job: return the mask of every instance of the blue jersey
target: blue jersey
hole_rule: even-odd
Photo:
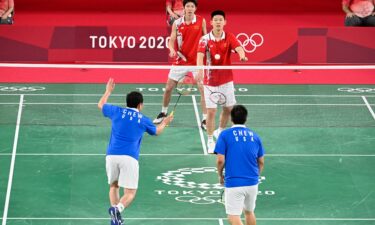
[[[243,125],[234,125],[232,128],[222,131],[217,141],[214,153],[225,155],[225,187],[233,187],[250,186],[258,184],[259,180],[259,169],[257,159],[264,156],[264,150],[260,139],[258,135]]]
[[[144,131],[151,135],[156,135],[156,127],[149,118],[145,116],[136,109],[130,108],[123,108],[116,106],[108,104],[104,104],[102,111],[104,116],[109,118],[112,122],[112,126],[111,135],[109,143],[107,150],[107,155],[127,155],[132,157],[138,160],[140,151],[140,147]]]

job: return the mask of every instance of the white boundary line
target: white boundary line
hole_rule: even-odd
[[[24,105],[96,105],[99,103],[91,102],[93,103],[89,102],[33,102],[27,103],[29,102],[24,102]],[[125,105],[125,103],[123,102],[109,102],[112,104],[121,105]],[[10,105],[19,104],[17,103],[1,103],[0,101],[0,105]],[[160,105],[160,103],[144,103],[144,105]],[[179,103],[179,105],[189,106],[193,104],[191,103]],[[361,104],[362,106],[365,104]]]
[[[15,162],[17,147],[18,143],[19,131],[21,119],[23,104],[24,95],[21,95],[20,98],[18,111],[16,127],[15,132],[13,147],[11,161],[9,174],[8,181],[6,196],[2,221],[2,225],[6,225],[7,221],[8,211],[12,186]]]
[[[375,121],[375,114],[371,107],[371,104],[369,104],[365,96],[362,96],[362,98],[371,114]]]
[[[375,157],[375,154],[289,154],[285,153],[287,154],[267,154],[264,156],[269,157]],[[17,156],[106,156],[106,154],[104,153],[17,153]],[[140,156],[202,156],[202,154],[187,154],[181,153],[173,154],[175,153],[167,154],[150,154],[144,153],[146,154],[140,154]],[[12,153],[0,153],[0,156],[8,156],[12,155]]]
[[[224,225],[223,220],[224,219],[219,219],[219,225]]]
[[[375,218],[257,218],[257,220],[270,221],[375,221]],[[46,218],[42,217],[38,218],[32,217],[12,217],[7,219],[12,220],[108,220],[111,218],[77,218],[79,217],[73,218],[60,218],[56,217]],[[130,220],[224,220],[227,218],[169,218],[165,217],[155,218],[156,217],[150,218],[152,217],[144,218],[130,218],[128,217],[125,219]]]
[[[264,70],[294,70],[298,69],[305,70],[344,70],[351,69],[360,70],[358,69],[368,70],[375,69],[375,65],[288,65],[243,65],[239,66],[178,66],[184,68],[191,68],[193,67],[197,69],[235,69],[239,70],[241,69]],[[143,69],[147,70],[164,69],[170,69],[172,65],[119,65],[97,64],[52,64],[18,63],[0,63],[0,67],[26,68],[59,68],[68,69],[72,68],[83,69]]]
[[[326,103],[318,104],[312,104],[286,103],[242,103],[242,105],[251,106],[362,106],[367,105],[368,107],[375,104],[365,104],[361,103],[357,104],[324,104]],[[23,105],[97,105],[97,103],[85,102],[29,102],[31,103],[24,102]],[[7,103],[1,103],[0,101],[0,105],[16,105],[20,103],[11,102]],[[194,103],[179,103],[179,105],[187,106],[194,105]],[[145,103],[145,105],[149,105],[152,106],[156,105],[160,105],[160,103]],[[122,105],[125,103],[121,103],[111,102],[111,104]]]
[[[201,141],[204,155],[207,155],[207,149],[205,140],[204,136],[203,131],[200,125],[201,121],[199,114],[199,113],[196,100],[195,95],[192,95],[192,99],[195,113],[197,124],[199,131]]]
[[[246,94],[236,94],[236,96],[243,97],[318,97],[327,98],[331,97],[334,98],[339,97],[337,98],[344,97],[361,97],[363,93],[356,93],[352,95],[272,95]],[[86,93],[80,94],[64,94],[60,93],[52,94],[45,93],[47,94],[37,93],[23,93],[23,95],[28,96],[82,96],[91,97],[102,96],[102,94],[84,94]],[[16,96],[21,95],[20,93],[1,93],[0,96]],[[164,95],[162,94],[143,94],[143,96],[157,97],[162,96]],[[124,97],[125,99],[125,95],[117,94],[112,94],[111,97]],[[366,97],[375,97],[375,95],[363,95]],[[176,97],[179,95],[177,94],[176,94],[171,95]],[[193,96],[191,95],[186,95],[189,96]]]

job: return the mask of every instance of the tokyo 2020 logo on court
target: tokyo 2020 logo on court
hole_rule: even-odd
[[[263,45],[264,41],[264,40],[263,36],[259,33],[253,33],[253,34],[249,36],[248,34],[244,33],[239,33],[236,37],[239,41],[245,52],[249,53],[253,53],[257,48]]]
[[[0,86],[0,91],[3,92],[18,92],[16,91],[23,92],[32,92],[45,90],[45,87],[35,86],[28,86],[30,87],[22,86]]]
[[[182,168],[165,172],[158,176],[157,176],[156,180],[160,181],[164,184],[172,187],[174,189],[165,190],[159,189],[154,191],[158,195],[164,195],[173,196],[176,201],[189,203],[196,204],[209,204],[222,203],[222,196],[224,188],[220,183],[216,182],[210,182],[218,179],[217,176],[217,169],[214,167],[201,167],[197,168]],[[264,191],[266,192],[259,191],[259,195],[273,195],[276,193],[273,191]],[[261,183],[266,179],[263,175],[259,180],[259,183]]]
[[[336,89],[341,92],[356,93],[375,93],[375,88],[369,88],[365,87],[355,88],[345,87],[340,88]]]
[[[210,189],[219,189],[219,190],[223,188],[219,183],[212,184],[205,182],[198,183],[192,180],[187,180],[188,177],[195,174],[201,174],[212,173],[216,175],[217,171],[215,167],[202,167],[200,168],[183,168],[176,170],[167,172],[162,174],[162,176],[158,176],[157,179],[162,181],[163,183],[168,185],[172,185],[184,188],[189,188]]]

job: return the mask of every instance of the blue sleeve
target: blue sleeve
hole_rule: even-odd
[[[145,117],[144,116],[143,124],[145,128],[145,130],[148,134],[152,135],[156,135],[157,128],[156,127],[149,118]]]
[[[110,118],[111,120],[115,112],[118,107],[113,105],[108,104],[104,104],[102,110],[102,112],[104,116]]]
[[[225,135],[222,134],[224,133],[221,133],[218,138],[216,143],[214,153],[217,154],[225,155],[226,151],[226,148]]]
[[[258,157],[259,158],[263,157],[265,153],[262,143],[261,139],[258,137],[257,136],[257,141],[259,146]]]

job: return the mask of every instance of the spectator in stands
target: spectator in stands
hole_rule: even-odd
[[[13,24],[13,17],[14,5],[14,1],[12,0],[0,0],[0,18],[1,16],[0,24]]]
[[[172,26],[173,22],[184,15],[184,11],[183,0],[166,0],[167,21],[168,26]]]
[[[375,0],[342,0],[342,7],[344,12],[346,13],[345,26],[375,26],[375,11],[374,13]]]

